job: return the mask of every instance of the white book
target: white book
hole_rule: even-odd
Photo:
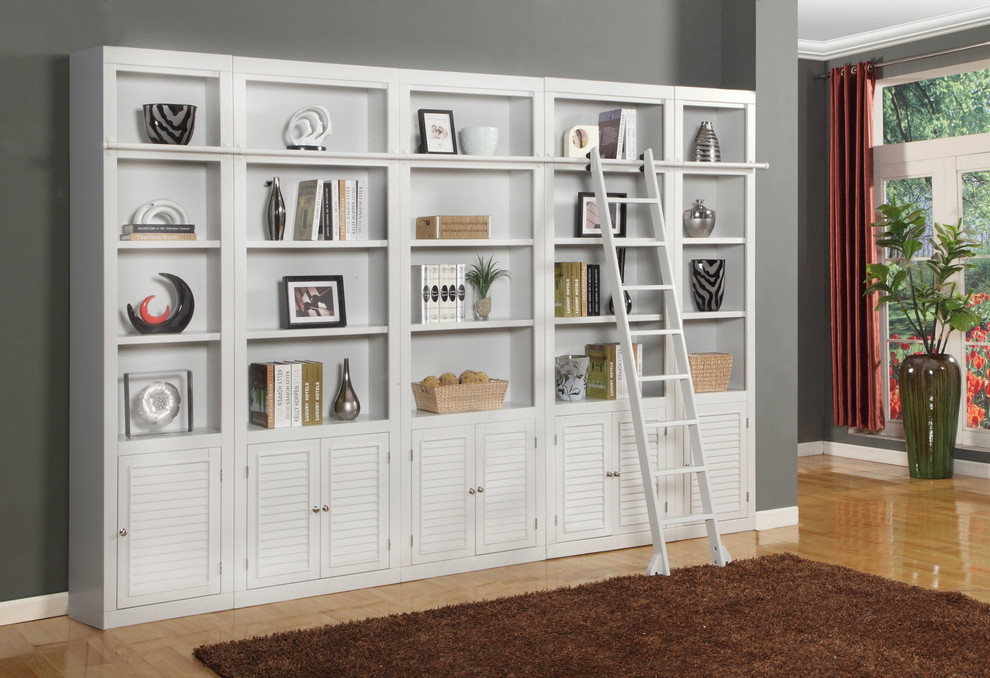
[[[291,367],[287,363],[277,362],[274,365],[275,394],[274,392],[274,418],[275,428],[287,427],[291,425],[290,387],[291,381]]]
[[[299,181],[297,194],[296,209],[294,217],[294,240],[318,240],[319,236],[323,194],[323,181],[318,179]]]
[[[357,240],[357,193],[356,180],[349,179],[345,181],[347,205],[347,240]]]
[[[440,322],[456,322],[456,264],[440,264]]]
[[[456,264],[455,305],[456,310],[455,315],[455,322],[464,322],[466,319],[466,296],[465,273],[465,263]]]
[[[339,180],[332,180],[331,197],[332,203],[331,207],[332,223],[332,227],[331,231],[333,240],[341,240],[340,221],[339,186]]]
[[[616,399],[625,399],[629,398],[629,394],[628,383],[625,376],[625,371],[624,358],[621,344],[616,344]],[[637,343],[633,345],[636,368],[637,375],[642,375],[642,344]]]
[[[625,153],[624,157],[627,159],[635,159],[638,157],[637,138],[637,113],[636,109],[623,109],[623,115],[625,119]]]
[[[302,373],[303,363],[300,361],[293,361],[289,363],[291,376],[290,383],[290,417],[291,427],[302,426],[302,407],[303,387],[304,381]]]
[[[423,264],[413,268],[419,278],[413,282],[418,283],[418,287],[420,303],[420,322],[424,324],[430,323],[430,304],[432,283],[431,272],[432,266],[428,264]]]
[[[366,188],[364,182],[357,180],[356,226],[357,230],[356,239],[361,240],[367,240],[369,236],[366,219],[367,206],[366,201]]]
[[[431,285],[429,304],[429,323],[436,323],[440,322],[440,317],[439,312],[440,308],[439,304],[440,296],[440,277],[438,264],[429,264],[430,271],[429,274]]]

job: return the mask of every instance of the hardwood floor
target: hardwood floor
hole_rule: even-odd
[[[559,559],[470,573],[102,631],[62,617],[0,627],[0,678],[84,676],[124,678],[144,677],[214,676],[190,656],[197,645],[274,632],[575,584],[643,570],[648,559],[647,547]],[[724,543],[736,560],[771,553],[787,552],[931,588],[959,591],[990,603],[990,480],[959,476],[949,480],[927,481],[909,479],[905,468],[816,455],[798,460],[800,525],[770,530],[724,535]],[[707,562],[705,540],[670,543],[671,561],[678,567]]]

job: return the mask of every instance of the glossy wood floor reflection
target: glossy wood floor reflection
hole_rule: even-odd
[[[648,559],[648,549],[643,548],[540,562],[141,625],[101,632],[63,617],[0,627],[0,677],[91,676],[129,678],[151,676],[170,678],[212,674],[191,658],[192,649],[201,644],[342,621],[574,584],[642,571]],[[990,603],[990,480],[965,477],[935,481],[910,480],[902,467],[817,456],[799,459],[800,525],[763,531],[725,535],[724,542],[735,559],[786,551],[811,559],[833,563],[930,588],[961,591]],[[706,563],[705,540],[671,543],[670,554],[675,567]]]

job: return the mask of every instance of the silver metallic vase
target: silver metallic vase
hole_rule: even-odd
[[[693,157],[694,161],[710,162],[716,162],[720,161],[720,148],[718,139],[714,131],[710,121],[703,121],[694,141],[693,150]]]
[[[280,188],[280,182],[279,177],[274,177],[270,183],[271,189],[266,210],[268,234],[268,240],[283,240],[286,220],[286,214],[285,203]]]
[[[333,412],[336,418],[343,420],[353,420],[360,414],[360,403],[352,385],[349,372],[349,358],[344,360],[341,384],[333,404]]]
[[[694,206],[690,209],[684,211],[683,216],[683,223],[685,232],[688,237],[699,238],[708,237],[714,228],[716,221],[716,214],[714,210],[707,208],[704,204],[704,199],[697,199]]]

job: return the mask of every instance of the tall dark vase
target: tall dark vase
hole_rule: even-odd
[[[725,259],[693,259],[691,263],[691,278],[692,294],[697,310],[704,312],[712,312],[720,310],[724,294],[725,280]]]
[[[624,283],[624,276],[626,252],[626,248],[622,247],[616,249],[617,256],[620,275],[620,281]],[[628,292],[623,291],[623,295],[626,314],[631,313],[632,305],[631,297]],[[615,310],[613,297],[610,295],[608,306],[609,314],[615,315]]]
[[[352,420],[356,418],[360,412],[360,402],[353,388],[349,372],[349,359],[345,358],[343,366],[341,384],[333,404],[333,410],[334,414],[338,419],[345,420]]]
[[[924,354],[907,356],[902,363],[899,374],[899,384],[910,477],[931,479],[951,477],[953,472],[953,451],[955,446],[958,416],[961,398],[961,369],[953,356],[947,354],[931,355]]]
[[[266,217],[269,240],[283,240],[286,218],[286,212],[284,199],[280,189],[280,182],[279,177],[274,177],[270,183],[271,189],[266,208]]]

